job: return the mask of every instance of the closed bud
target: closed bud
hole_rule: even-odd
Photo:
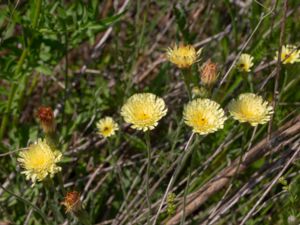
[[[198,88],[200,87],[193,87],[192,90],[192,98],[200,98],[198,97],[203,98],[207,98],[208,96],[208,90],[207,92],[206,88],[202,87]]]
[[[200,76],[202,84],[209,86],[214,84],[216,81],[218,76],[217,71],[217,64],[213,63],[210,59],[208,59],[202,68],[200,72],[201,74]]]
[[[54,114],[52,108],[50,107],[40,106],[37,112],[37,116],[39,120],[41,126],[45,134],[53,133],[55,130],[55,125]]]

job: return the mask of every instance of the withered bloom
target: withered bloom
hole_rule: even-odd
[[[217,71],[217,64],[213,63],[210,59],[208,59],[200,71],[201,75],[200,74],[201,81],[204,85],[208,85],[209,86],[215,83],[217,79],[218,76]]]
[[[78,212],[82,209],[82,205],[80,199],[80,193],[76,191],[71,191],[67,193],[62,204],[63,205],[66,207],[66,212],[72,212],[76,214]]]
[[[40,106],[37,112],[37,117],[39,118],[40,124],[43,130],[46,134],[51,133],[53,133],[55,130],[55,125],[54,114],[52,108],[50,107]]]

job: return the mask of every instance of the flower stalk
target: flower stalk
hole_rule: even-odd
[[[19,85],[19,83],[15,82],[12,85],[8,99],[7,105],[6,106],[5,113],[2,120],[0,130],[0,142],[1,142],[4,136],[5,131],[11,111],[12,104],[15,97],[15,95]],[[16,69],[14,73],[15,75],[19,75],[27,55],[28,55],[29,51],[32,41],[32,39],[29,39],[28,44],[28,46],[23,49],[21,56],[17,64]],[[35,3],[35,8],[34,17],[31,25],[34,30],[37,27],[42,3],[42,0],[36,0]],[[27,79],[23,79],[25,80],[25,84]]]
[[[151,212],[151,202],[149,190],[150,183],[149,180],[150,176],[151,162],[151,148],[150,135],[150,131],[146,131],[148,132],[145,132],[145,137],[147,148],[147,159],[148,159],[146,175],[146,198],[148,207],[147,224],[149,225],[150,223],[150,218],[152,213]]]
[[[192,72],[190,68],[186,69],[183,69],[181,70],[183,78],[184,84],[185,84],[186,90],[188,94],[189,100],[193,99],[192,98],[192,91],[191,87],[192,79],[191,74],[192,76],[191,72]]]

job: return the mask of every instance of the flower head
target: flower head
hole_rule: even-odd
[[[253,57],[251,55],[247,54],[242,54],[239,59],[237,63],[237,67],[238,67],[240,71],[249,72],[250,72],[252,66],[254,65],[252,61],[253,61]]]
[[[204,65],[201,71],[201,77],[200,75],[201,81],[204,85],[211,85],[215,83],[217,79],[217,64],[214,63],[209,59]]]
[[[238,100],[233,100],[229,103],[228,108],[230,113],[234,118],[235,119],[242,123],[245,122],[249,122],[252,126],[256,126],[259,124],[264,124],[270,120],[270,116],[273,112],[273,108],[270,106],[268,106],[268,102],[264,101],[262,97],[254,94],[252,93],[243,93],[245,94],[240,94],[237,99]]]
[[[113,120],[114,119],[110,117],[106,117],[98,121],[97,126],[99,132],[102,136],[107,137],[114,135],[115,135],[115,130],[116,132],[119,128],[118,124]]]
[[[182,45],[177,46],[176,44],[173,48],[168,48],[167,51],[167,57],[169,61],[176,65],[177,65],[178,68],[188,68],[193,65],[197,61],[202,49],[196,51],[194,47],[190,45],[185,45],[187,46],[180,44]]]
[[[82,207],[81,201],[80,198],[80,193],[76,191],[69,191],[64,198],[64,200],[61,204],[65,206],[66,208],[66,212],[73,212],[75,213],[79,211]]]
[[[54,132],[55,128],[54,114],[52,108],[50,107],[40,106],[37,112],[37,117],[38,117],[42,128],[45,133],[49,133]]]
[[[221,109],[219,104],[209,99],[203,99],[200,98],[193,100],[186,105],[183,112],[185,123],[189,126],[193,128],[193,132],[203,135],[215,132],[216,131],[223,128],[224,122],[226,119],[223,109],[222,108]]]
[[[126,122],[132,124],[132,128],[145,131],[154,129],[157,125],[159,120],[166,115],[167,111],[164,100],[151,93],[138,93],[140,94],[135,94],[128,99],[121,109],[121,114]]]
[[[300,50],[297,50],[297,47],[293,45],[285,45],[287,46],[282,46],[281,55],[281,60],[283,64],[292,64],[296,62],[300,62]],[[278,50],[274,59],[277,60],[278,58]]]
[[[21,164],[25,171],[21,172],[26,175],[26,179],[32,179],[33,184],[37,181],[42,181],[49,174],[51,178],[56,173],[62,169],[55,164],[60,161],[62,155],[59,151],[53,150],[51,148],[46,141],[38,140],[36,143],[29,146],[28,150],[22,151],[19,156],[18,160]]]

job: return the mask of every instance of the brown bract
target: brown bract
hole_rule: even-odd
[[[201,71],[201,82],[205,85],[211,85],[215,83],[217,79],[217,64],[213,63],[209,58],[206,63],[204,65]]]
[[[54,132],[55,128],[54,114],[52,108],[50,107],[40,106],[37,112],[37,116],[40,122],[42,128],[45,133],[49,133]]]
[[[63,205],[66,207],[66,212],[71,212],[75,213],[79,211],[81,208],[80,193],[76,191],[71,191],[67,193],[62,204]]]

